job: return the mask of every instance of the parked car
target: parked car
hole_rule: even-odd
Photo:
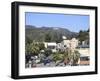
[[[52,60],[48,58],[47,58],[43,60],[44,65],[48,64],[48,63],[52,62]]]

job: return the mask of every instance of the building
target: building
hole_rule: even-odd
[[[53,51],[51,52],[56,52],[57,51],[56,48],[57,44],[54,42],[44,42],[45,48],[51,49]]]
[[[56,50],[59,51],[64,51],[63,48],[63,47],[62,43],[57,43]]]
[[[79,64],[82,65],[89,65],[90,63],[90,51],[89,46],[85,45],[82,45],[76,49],[80,54],[80,60]]]
[[[73,39],[69,40],[64,36],[62,36],[63,40],[61,43],[51,42],[44,42],[45,48],[48,48],[52,50],[52,52],[62,51],[66,51],[67,48],[73,50],[73,52],[78,45],[78,41],[79,42],[76,38],[71,38]]]
[[[74,49],[78,46],[78,42],[80,42],[75,38],[70,39],[72,40],[68,40],[65,36],[61,37],[63,38],[63,41],[62,42],[57,44],[57,49],[61,51],[66,51],[67,48],[74,50],[76,50]]]

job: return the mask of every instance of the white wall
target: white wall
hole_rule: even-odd
[[[10,70],[11,66],[10,68],[11,62],[10,64],[11,60],[11,2],[15,0],[1,0],[0,3],[0,81],[12,81],[14,80],[10,78]],[[51,81],[51,80],[54,81],[63,81],[61,80],[66,81],[99,81],[100,79],[100,74],[96,75],[89,75],[77,76],[73,76],[59,77],[53,78],[55,77],[51,78],[46,78],[34,79],[34,81],[48,81],[46,80]],[[100,10],[100,6],[99,7],[100,3],[100,0],[22,0],[23,1],[29,1],[33,2],[31,1],[38,2],[53,3],[68,4],[81,5],[94,6],[98,6],[99,8],[98,10]],[[33,79],[26,79],[26,81],[33,81]],[[98,21],[99,23],[100,19],[100,15],[97,17],[99,18]],[[100,27],[100,23],[98,26],[98,30],[100,30],[99,25]],[[100,63],[99,64],[99,69],[100,67]],[[16,0],[16,1],[20,1],[20,0]],[[99,42],[100,40],[100,36],[99,38]],[[100,42],[98,44],[99,46],[100,44]],[[100,11],[99,12],[98,14],[100,14]],[[97,56],[100,57],[100,55]],[[100,54],[100,49],[99,52]],[[99,61],[100,62],[100,58]],[[100,32],[99,33],[100,35]]]

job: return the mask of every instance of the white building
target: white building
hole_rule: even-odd
[[[72,40],[68,40],[65,36],[61,37],[63,38],[63,41],[62,42],[57,44],[57,49],[60,50],[64,51],[68,48],[73,50],[78,46],[78,42],[80,42],[75,38],[70,39]]]
[[[56,48],[57,44],[54,42],[44,42],[45,48],[48,48],[52,50],[52,52],[56,52],[57,51]]]
[[[60,43],[55,44],[57,43],[55,42],[44,42],[45,48],[49,48],[53,51],[52,52],[62,51],[66,51],[67,48],[74,50],[78,45],[78,40],[75,38],[70,39],[72,40],[68,40],[65,36],[61,37],[63,38],[63,41]]]
[[[61,43],[57,43],[56,49],[58,50],[56,51],[63,51],[64,49],[63,48],[63,44]]]

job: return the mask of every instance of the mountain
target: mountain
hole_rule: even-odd
[[[68,38],[66,39],[71,39],[71,38],[79,36],[78,35],[78,33],[72,32],[65,28],[55,27],[38,27],[34,26],[26,25],[25,30],[25,32],[26,36],[25,34],[26,38],[26,42],[28,39],[36,41],[42,41],[40,42],[46,41],[46,37],[48,39],[49,37],[49,42],[61,42],[62,40],[62,36],[66,36]]]
[[[28,29],[32,29],[37,27],[30,25],[26,25],[25,28]]]

